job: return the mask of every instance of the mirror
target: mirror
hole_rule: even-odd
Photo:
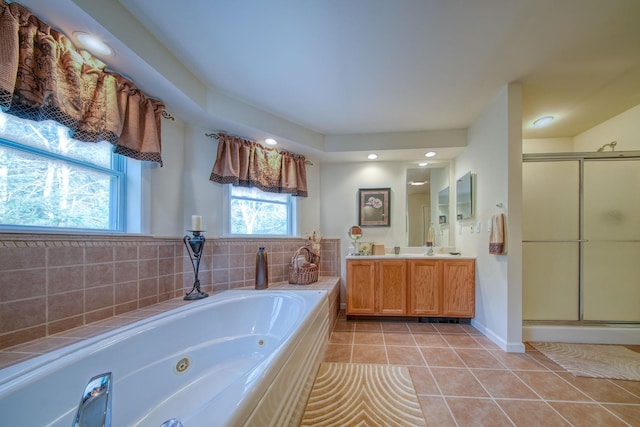
[[[445,224],[449,224],[450,220],[449,219],[449,187],[444,188],[446,189],[441,190],[438,194],[438,212],[439,216],[438,219],[438,223],[441,225]]]
[[[359,253],[358,243],[357,242],[362,236],[362,228],[359,226],[353,226],[349,228],[348,233],[349,236],[352,241],[353,247],[352,251],[350,255],[355,255]]]
[[[471,219],[473,216],[473,195],[472,190],[473,188],[472,175],[470,171],[456,181],[456,216],[457,220],[462,220]]]
[[[426,246],[427,242],[435,238],[435,241],[431,242],[434,246],[445,247],[451,246],[449,228],[450,219],[449,190],[449,163],[437,163],[424,167],[411,167],[406,170],[406,197],[407,215],[406,219],[407,247]],[[429,233],[429,227],[433,227],[433,234]],[[441,217],[445,218],[447,222],[441,223]]]

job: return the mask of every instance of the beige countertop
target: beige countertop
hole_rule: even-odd
[[[392,259],[431,259],[454,260],[458,259],[465,260],[475,260],[476,257],[458,255],[444,254],[436,254],[430,255],[419,253],[402,253],[398,255],[393,254],[377,255],[347,255],[346,259],[352,260],[363,259],[383,259],[387,260]]]

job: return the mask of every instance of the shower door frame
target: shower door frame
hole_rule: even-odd
[[[578,240],[523,240],[523,243],[556,243],[560,242],[573,243],[578,243],[578,320],[525,320],[525,322],[531,322],[539,324],[554,324],[558,323],[567,324],[625,324],[640,325],[640,321],[591,320],[584,320],[584,244],[589,242],[584,237],[584,169],[585,161],[612,160],[636,160],[640,159],[640,151],[612,151],[608,152],[594,152],[544,153],[527,153],[523,154],[523,162],[577,161],[579,170],[578,195],[578,204],[579,208],[578,217]],[[637,240],[628,240],[631,242],[640,242]]]

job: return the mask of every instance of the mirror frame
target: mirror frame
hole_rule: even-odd
[[[456,180],[456,220],[468,220],[474,218],[474,212],[473,175],[470,171],[463,175],[463,176]]]
[[[416,239],[410,239],[409,232],[410,232],[409,221],[411,221],[411,215],[417,215],[422,214],[410,210],[408,181],[417,177],[414,175],[409,175],[409,170],[420,169],[430,169],[430,176],[428,185],[430,189],[430,223],[433,227],[436,235],[436,246],[448,248],[455,246],[455,234],[451,232],[450,227],[455,216],[455,207],[452,200],[455,188],[452,183],[454,182],[454,164],[452,160],[432,161],[426,166],[420,166],[415,163],[405,164],[405,230],[404,243],[409,247],[417,247],[425,245],[429,227],[425,228],[425,242],[418,246],[409,244]],[[439,200],[440,192],[449,188],[449,203],[448,207],[439,206]],[[441,223],[440,220],[442,210],[446,210],[446,223]]]

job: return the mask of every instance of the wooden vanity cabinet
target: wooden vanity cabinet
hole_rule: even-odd
[[[382,315],[401,316],[406,314],[406,262],[403,260],[386,260],[377,262],[377,292],[379,304],[377,308],[377,313]]]
[[[435,260],[411,260],[407,261],[409,268],[408,293],[408,307],[407,314],[411,315],[428,317],[431,316],[436,316],[441,312],[442,300],[442,262]]]
[[[366,314],[371,315],[376,314],[376,287],[375,285],[376,277],[375,273],[376,261],[372,260],[347,260],[347,290],[346,294],[347,304],[347,314]]]
[[[443,295],[442,316],[449,317],[473,317],[475,313],[475,263],[467,261],[450,261],[448,260],[443,262],[443,286],[444,290]]]
[[[347,265],[347,314],[401,316],[406,314],[406,263],[402,260],[348,260]]]
[[[346,315],[375,315],[431,317],[453,317],[472,318],[475,314],[475,260],[471,259],[458,260],[428,259],[347,259],[347,288],[346,292],[347,306]]]

